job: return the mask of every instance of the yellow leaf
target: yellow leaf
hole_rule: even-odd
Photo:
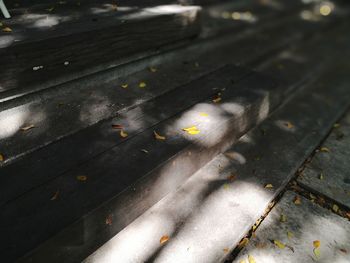
[[[35,127],[32,123],[31,125],[25,126],[20,129],[23,131],[27,131]]]
[[[320,241],[319,240],[315,240],[314,242],[313,240],[313,244],[314,248],[319,248],[320,246]]]
[[[320,256],[320,248],[314,248],[313,250],[314,254],[316,257],[317,260]]]
[[[155,139],[160,140],[164,140],[167,138],[164,136],[159,135],[156,131],[152,132],[154,133]]]
[[[283,223],[287,221],[287,219],[286,215],[282,214],[280,216],[280,222],[284,222]]]
[[[0,162],[3,162],[5,158],[4,157],[1,153],[0,155]]]
[[[301,204],[301,200],[300,196],[295,196],[294,201],[293,201],[295,205],[300,205]]]
[[[191,135],[195,135],[201,132],[199,131],[201,130],[197,130],[199,129],[195,126],[194,126],[187,128],[183,128],[183,131],[185,131],[189,134]]]
[[[287,232],[287,237],[290,239],[294,237],[294,234],[292,232],[288,231]]]
[[[246,261],[244,259],[239,262],[240,263],[246,263]]]
[[[226,183],[223,185],[224,189],[228,189],[230,186],[230,185]]]
[[[226,254],[227,252],[228,254],[229,250],[228,248],[224,248],[223,250]]]
[[[5,27],[1,30],[4,32],[8,33],[12,32],[12,29],[8,27]]]
[[[167,235],[163,235],[165,236],[162,236],[160,240],[160,244],[164,244],[165,243],[169,240],[169,236]]]
[[[248,259],[249,263],[256,263],[256,262],[253,256],[249,255],[248,254]]]
[[[157,68],[155,67],[151,67],[153,66],[149,67],[149,71],[153,73],[157,72]]]
[[[78,181],[86,181],[87,180],[87,176],[83,175],[80,175],[76,177]]]
[[[121,87],[125,89],[128,88],[128,84],[126,83],[122,84]]]
[[[144,82],[140,82],[139,84],[139,88],[144,88],[148,85]]]
[[[330,150],[326,147],[321,147],[320,151],[323,152],[330,152]]]
[[[242,249],[244,247],[248,244],[249,240],[248,238],[243,238],[238,245],[238,248]]]
[[[59,190],[58,189],[50,199],[52,201],[56,200],[58,198],[59,194]]]
[[[319,174],[319,179],[322,180],[324,179],[324,174],[322,173]]]
[[[267,184],[266,183],[265,188],[271,188],[269,189],[273,188],[273,185],[271,184]]]
[[[289,129],[290,129],[294,127],[294,126],[291,122],[287,121],[283,124]]]
[[[333,204],[332,209],[336,214],[339,210],[339,207],[335,204]]]
[[[339,128],[340,126],[340,124],[338,123],[336,123],[332,126],[335,128]]]
[[[217,103],[221,101],[221,97],[217,97],[212,100],[214,103]]]
[[[276,246],[281,249],[284,249],[285,248],[285,244],[284,244],[278,240],[275,240],[273,241]]]
[[[122,129],[120,132],[120,135],[122,138],[126,138],[128,135],[129,134],[124,131]]]
[[[201,111],[200,116],[206,117],[210,116],[206,113],[202,112]]]

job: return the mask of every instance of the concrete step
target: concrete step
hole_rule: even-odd
[[[282,94],[275,82],[258,74],[254,73],[238,81],[246,72],[229,65],[219,71],[186,86],[172,96],[168,95],[155,100],[153,105],[149,104],[146,108],[136,109],[146,113],[140,119],[138,114],[134,120],[132,112],[128,112],[124,118],[119,118],[117,123],[124,126],[130,137],[122,139],[111,127],[111,122],[99,124],[99,128],[106,136],[97,136],[96,132],[81,134],[79,139],[71,143],[78,143],[82,140],[97,145],[109,145],[104,152],[97,154],[67,171],[58,173],[52,168],[43,166],[24,182],[19,193],[14,188],[6,193],[13,196],[14,191],[17,196],[5,197],[8,201],[2,205],[1,232],[3,234],[1,239],[3,260],[10,261],[24,254],[96,208],[111,198],[116,197],[109,209],[116,211],[120,214],[118,231],[173,189],[220,152],[226,148],[245,132],[267,116],[268,112],[280,103]],[[201,132],[195,136],[188,135],[181,129],[196,125]],[[150,127],[140,133],[132,125],[148,121]],[[101,233],[94,246],[111,237],[109,232]],[[167,113],[168,109],[176,109],[176,113],[169,112],[170,116],[157,123],[153,121]],[[30,169],[16,165],[12,167],[23,175]],[[222,103],[213,103],[212,99],[217,92],[221,93]],[[85,232],[78,226],[76,238],[83,241]],[[164,141],[154,139],[154,130],[166,137]],[[83,255],[76,254],[68,257],[64,261],[75,260]],[[62,148],[63,152],[58,155],[71,154],[68,147]],[[177,108],[185,103],[189,103],[187,109],[181,110]],[[87,180],[83,182],[77,180],[77,176],[86,176]],[[100,215],[100,209],[91,213],[91,215]],[[63,261],[50,253],[53,260]],[[59,191],[59,198],[50,199]],[[47,174],[53,171],[49,180]],[[201,116],[201,111],[209,116]],[[213,91],[214,84],[218,89]],[[11,175],[18,173],[12,170]],[[201,92],[206,95],[201,98]],[[69,147],[76,148],[70,143]],[[12,240],[6,244],[5,240]],[[57,162],[58,166],[64,164]]]
[[[224,153],[219,155],[190,178],[185,183],[139,217],[89,257],[83,262],[112,262],[116,260],[123,262],[223,262],[254,224],[264,213],[272,200],[282,191],[298,169],[323,139],[334,123],[348,107],[350,95],[347,88],[350,79],[348,73],[350,65],[344,56],[343,60],[320,76],[318,80],[297,92],[265,121],[242,137],[239,141]],[[92,222],[103,222],[111,214],[114,221],[104,227],[110,229],[119,224],[119,214],[106,209],[104,214],[99,217],[84,218],[85,225],[91,226]],[[163,236],[170,237],[166,243],[160,242]],[[68,228],[65,236],[68,240],[69,233]],[[265,186],[271,184],[270,189]]]

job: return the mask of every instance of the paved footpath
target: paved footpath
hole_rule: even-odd
[[[341,263],[350,262],[350,164],[349,160],[350,148],[350,112],[348,112],[339,123],[335,124],[333,129],[324,142],[300,171],[295,183],[287,190],[258,227],[254,233],[242,240],[241,245],[242,249],[234,260],[227,262],[240,263],[246,262],[253,263],[275,263],[288,262],[292,263],[307,262],[328,262]]]

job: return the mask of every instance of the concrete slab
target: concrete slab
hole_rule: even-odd
[[[321,207],[302,197],[300,205],[295,205],[293,201],[296,195],[294,192],[287,191],[277,205],[272,210],[259,227],[256,234],[233,262],[235,263],[244,262],[248,262],[248,255],[252,256],[257,263],[278,263],[282,262],[295,263],[333,262],[340,263],[350,262],[350,222],[326,209]],[[313,241],[320,240],[319,254],[315,254]],[[279,248],[273,243],[274,239],[279,241],[284,245],[288,246],[284,248]],[[285,216],[286,222],[281,222],[281,213]]]
[[[350,152],[350,113],[349,113],[340,121],[340,127],[334,128],[329,136],[321,147],[321,150],[316,153],[311,162],[306,168],[302,174],[298,179],[298,183],[307,188],[319,193],[321,193],[349,208],[350,208],[350,164],[349,160]]]

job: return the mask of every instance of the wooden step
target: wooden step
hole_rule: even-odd
[[[140,121],[147,121],[162,115],[163,111],[167,112],[167,108],[177,108],[176,104],[186,100],[193,104],[192,95],[186,91],[193,87],[194,95],[199,96],[198,91],[212,90],[214,81],[221,94],[222,102],[212,103],[213,96],[208,100],[197,101],[195,105],[133,136],[132,126],[137,120],[128,119],[120,120],[126,131],[130,131],[130,138],[120,138],[118,132],[113,132],[110,127],[110,135],[115,145],[90,159],[63,173],[56,175],[50,180],[22,194],[15,199],[1,206],[4,215],[1,219],[2,233],[1,239],[3,260],[12,260],[33,249],[46,240],[111,198],[118,196],[113,206],[108,208],[120,212],[120,227],[126,225],[182,182],[216,155],[227,147],[249,129],[264,118],[281,100],[281,94],[277,88],[276,83],[261,75],[254,73],[235,83],[242,70],[229,66],[220,71],[187,86],[183,91],[183,95],[169,96],[160,105],[156,103]],[[201,132],[197,135],[189,136],[182,129],[195,125]],[[52,168],[42,167],[42,170],[35,173],[37,179],[44,178]],[[96,141],[96,145],[106,143],[104,137],[89,139],[85,137],[88,142]],[[106,233],[98,238],[95,245],[110,238],[112,233]],[[166,137],[165,141],[154,139],[154,130]],[[85,232],[78,226],[77,237],[81,242]],[[65,150],[66,155],[76,147],[71,143]],[[86,181],[78,181],[76,176],[87,176]],[[2,241],[12,240],[6,244]],[[123,143],[115,144],[124,139]],[[74,255],[79,258],[84,255]]]
[[[145,8],[134,8],[116,11],[110,5],[103,8],[89,8],[77,10],[66,8],[54,14],[45,10],[39,13],[24,13],[4,22],[4,26],[11,28],[12,32],[0,31],[0,49],[1,63],[6,66],[0,73],[0,92],[2,98],[10,97],[12,89],[20,89],[16,92],[20,93],[36,85],[47,87],[94,72],[111,67],[119,60],[143,51],[154,52],[161,47],[195,37],[200,32],[200,8],[196,6],[187,6],[173,5],[171,6],[160,6]]]

